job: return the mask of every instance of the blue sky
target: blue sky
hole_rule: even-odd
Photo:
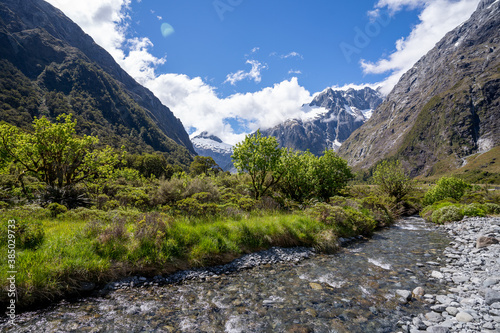
[[[317,92],[329,86],[353,83],[379,82],[385,75],[365,75],[358,64],[361,59],[375,61],[382,56],[394,51],[396,40],[409,34],[413,26],[418,23],[418,9],[408,10],[391,17],[387,14],[382,21],[372,20],[368,15],[375,3],[370,0],[352,2],[320,1],[281,1],[247,0],[232,2],[240,5],[231,5],[226,1],[215,2],[203,0],[177,1],[144,1],[131,3],[130,36],[148,36],[155,47],[150,51],[158,57],[166,57],[166,62],[156,70],[160,73],[182,73],[192,77],[200,77],[217,87],[221,98],[239,92],[254,92],[295,76],[299,79],[300,84],[310,91]],[[255,61],[261,63],[261,81],[246,79],[234,84],[225,83],[227,75],[243,70],[249,72],[253,66],[246,61]],[[345,46],[347,58],[340,45],[351,45],[356,48],[355,37],[368,28],[372,30],[367,45],[351,53],[349,47]],[[170,23],[176,32],[165,38],[160,29],[162,23]]]
[[[302,104],[310,102],[314,94],[330,87],[344,88],[349,85],[380,87],[383,93],[388,93],[402,74],[430,49],[449,31],[467,19],[476,8],[479,0],[363,0],[359,1],[301,0],[91,0],[76,2],[69,0],[48,0],[78,24],[115,58],[118,63],[139,82],[147,87],[180,118],[189,133],[194,135],[205,130],[220,137],[226,142],[237,143],[244,135],[257,129],[273,126],[290,117],[302,117]],[[161,25],[173,27],[162,32]]]

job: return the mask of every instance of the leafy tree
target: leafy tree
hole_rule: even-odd
[[[311,152],[302,152],[290,150],[284,150],[281,160],[282,177],[279,186],[280,190],[289,198],[298,202],[302,202],[314,196],[315,184],[312,171],[316,163],[317,159]]]
[[[263,137],[259,129],[255,134],[247,135],[244,140],[236,145],[232,157],[235,168],[241,173],[246,171],[250,176],[255,195],[255,199],[258,199],[267,193],[267,191],[279,181],[281,177],[281,171],[279,167],[281,158],[283,151],[274,137]]]
[[[354,176],[350,168],[347,163],[347,161],[338,156],[333,150],[325,150],[324,155],[318,158],[315,162],[312,171],[312,176],[314,180],[315,188],[315,195],[318,199],[326,201],[331,197],[339,194],[341,190],[347,186],[348,181],[354,178]]]
[[[218,174],[222,169],[218,165],[213,159],[212,157],[199,156],[195,156],[194,160],[190,166],[190,173],[195,176],[200,175],[205,175],[207,176],[211,174]]]
[[[61,115],[57,117],[57,123],[52,123],[44,117],[33,120],[33,129],[31,133],[22,131],[18,128],[7,124],[0,125],[0,155],[5,162],[9,161],[15,163],[22,168],[19,178],[22,184],[22,177],[26,174],[30,174],[51,187],[64,188],[85,181],[109,175],[118,161],[118,155],[108,148],[101,150],[95,149],[98,142],[97,137],[87,136],[80,138],[76,137],[75,131],[76,121],[71,121],[71,115]]]
[[[406,175],[399,161],[391,162],[385,160],[378,164],[373,175],[373,179],[381,191],[389,196],[394,198],[396,202],[399,202],[414,189],[414,184],[411,178]]]

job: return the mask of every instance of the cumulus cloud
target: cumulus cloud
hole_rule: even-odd
[[[361,65],[365,74],[374,74],[389,73],[389,77],[381,83],[381,91],[386,94],[392,89],[402,75],[408,70],[423,56],[448,32],[452,30],[460,24],[467,20],[476,8],[480,0],[380,0],[376,5],[375,11],[368,12],[370,16],[377,15],[377,10],[386,7],[393,15],[397,12],[404,9],[413,9],[419,7],[423,8],[419,16],[420,22],[414,27],[409,36],[403,37],[396,41],[395,46],[396,50],[387,57],[373,62],[362,60]]]
[[[228,74],[224,83],[229,83],[234,86],[236,83],[245,79],[249,79],[254,81],[257,83],[261,83],[261,70],[267,69],[267,65],[263,64],[258,61],[254,60],[247,60],[245,64],[250,64],[252,67],[249,72],[245,72],[244,70],[240,70],[235,73]]]
[[[289,118],[300,117],[304,112],[300,106],[311,101],[312,96],[306,89],[299,85],[297,78],[293,78],[263,89],[255,93],[235,94],[225,98],[218,97],[215,88],[203,82],[201,78],[190,78],[186,75],[174,74],[164,74],[149,82],[145,85],[157,94],[161,101],[170,107],[188,129],[197,133],[204,131],[218,135],[223,141],[233,144],[242,140],[246,134],[261,128],[272,127]],[[233,127],[228,124],[227,119],[237,119],[243,127],[243,132],[235,131]]]

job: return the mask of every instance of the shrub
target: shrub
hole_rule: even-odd
[[[432,188],[425,194],[424,199],[424,204],[429,205],[441,200],[443,200],[447,198],[451,198],[455,200],[460,200],[465,193],[466,190],[471,188],[471,185],[467,183],[460,179],[451,177],[442,177],[433,188]]]
[[[54,202],[47,206],[47,208],[50,212],[52,217],[56,217],[59,215],[67,212],[67,207],[58,203]]]
[[[473,217],[471,216],[483,217],[486,215],[484,210],[483,205],[476,203],[471,203],[473,204],[465,205],[464,205],[462,209],[462,213],[465,217],[466,216]]]
[[[382,161],[376,168],[373,177],[374,182],[378,185],[380,190],[387,195],[393,198],[396,202],[400,202],[404,197],[414,190],[414,184],[410,177],[406,175],[399,161],[394,162]]]
[[[420,212],[420,216],[426,220],[432,222],[432,215],[435,211],[448,206],[454,205],[456,202],[455,203],[448,201],[439,201],[441,202],[437,202],[432,205],[427,206]]]
[[[180,200],[175,205],[183,212],[188,215],[197,216],[203,216],[214,215],[218,212],[218,208],[216,204],[208,202],[209,203],[200,202],[197,198],[196,194],[195,196]]]
[[[431,219],[433,223],[442,224],[449,222],[462,220],[464,216],[461,211],[459,207],[452,205],[453,206],[448,206],[441,208],[437,210],[432,213]]]
[[[308,210],[309,215],[318,220],[326,225],[331,226],[333,231],[340,237],[350,237],[362,234],[363,235],[367,235],[372,233],[376,226],[375,220],[371,217],[367,216],[356,210],[350,207],[343,208],[322,203],[318,203],[313,207]]]
[[[492,203],[486,203],[483,205],[485,212],[485,213],[490,214],[500,214],[500,205]]]
[[[115,195],[115,199],[119,202],[121,206],[144,207],[149,204],[149,197],[146,192],[144,188],[139,188],[127,186],[121,188],[117,194]]]
[[[186,183],[185,179],[173,178],[169,180],[161,180],[157,190],[151,194],[154,196],[151,199],[154,205],[172,205],[177,201],[183,199],[182,195],[185,189]]]

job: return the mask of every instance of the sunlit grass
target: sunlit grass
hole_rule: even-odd
[[[0,211],[3,229],[5,220],[14,219],[20,224],[40,223],[45,233],[42,242],[33,248],[17,248],[16,269],[16,283],[20,305],[28,305],[45,300],[49,301],[80,290],[82,282],[104,283],[128,274],[147,272],[151,274],[159,274],[181,268],[218,264],[243,254],[275,246],[296,246],[301,245],[314,246],[318,244],[318,236],[327,227],[318,221],[301,214],[269,213],[240,216],[235,218],[197,219],[182,217],[174,218],[168,215],[152,214],[146,219],[146,215],[127,212],[118,214],[111,212],[97,220],[95,214],[84,212],[85,218],[75,219],[75,214],[67,213],[55,219],[43,209],[28,209],[24,211],[18,209],[9,211]],[[0,264],[0,277],[5,285],[9,269],[6,260]],[[2,294],[2,302],[6,301],[7,294]],[[143,235],[137,232],[142,227]]]

